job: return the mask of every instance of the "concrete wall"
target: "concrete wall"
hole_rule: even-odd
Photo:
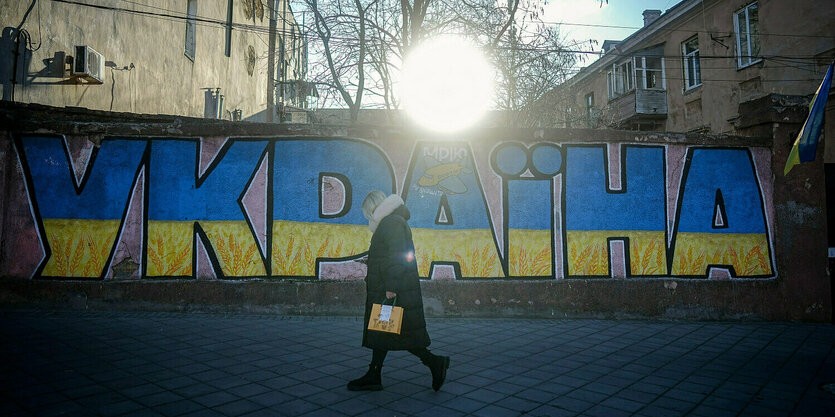
[[[6,108],[8,129],[3,144],[4,197],[0,267],[2,296],[9,303],[77,296],[94,302],[217,307],[328,313],[357,311],[365,271],[361,259],[371,236],[361,212],[362,199],[372,189],[401,194],[410,210],[419,272],[425,280],[429,310],[439,314],[606,315],[717,318],[749,317],[828,320],[832,307],[825,267],[791,262],[797,255],[825,261],[826,241],[812,240],[780,227],[800,227],[823,218],[821,201],[808,202],[795,214],[782,178],[775,180],[775,167],[782,167],[788,134],[772,139],[653,134],[592,130],[535,130],[483,129],[448,137],[398,130],[255,125],[162,118],[125,121],[111,114],[70,114],[55,121],[53,109],[40,116],[31,108]],[[781,223],[779,210],[804,219]],[[791,242],[780,241],[781,233],[791,233]],[[802,170],[822,171],[821,165],[813,165]]]
[[[265,4],[245,15],[245,2],[232,1],[233,23],[240,25],[232,30],[230,57],[225,56],[228,0],[199,0],[196,15],[202,20],[196,23],[196,46],[193,60],[184,54],[185,45],[187,1],[147,0],[141,5],[122,2],[97,3],[114,9],[103,9],[58,1],[7,1],[0,10],[0,89],[4,100],[122,112],[181,115],[203,118],[206,101],[206,89],[219,88],[224,98],[224,118],[229,119],[233,111],[240,110],[244,119],[263,121],[267,100],[267,73],[269,10]],[[103,84],[86,84],[70,79],[64,63],[66,57],[74,55],[74,45],[88,45],[103,55],[108,63]],[[19,28],[21,35],[15,78],[15,38]],[[288,36],[287,59],[293,56]],[[293,17],[288,13],[288,25],[294,25]]]

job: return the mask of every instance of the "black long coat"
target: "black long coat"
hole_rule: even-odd
[[[407,223],[411,213],[402,205],[391,214],[382,219],[372,237],[367,262],[366,288],[367,292],[364,320],[362,345],[369,348],[387,350],[405,350],[425,348],[431,343],[426,327],[420,284],[411,231]],[[395,292],[397,305],[404,308],[404,316],[400,335],[371,331],[367,328],[373,303],[380,303],[386,299],[386,291]]]

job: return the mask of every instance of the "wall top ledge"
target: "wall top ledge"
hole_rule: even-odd
[[[454,140],[488,142],[497,142],[510,140],[522,142],[621,143],[631,143],[721,146],[772,147],[772,139],[765,137],[746,137],[727,135],[661,132],[643,132],[596,129],[528,128],[501,127],[477,128],[451,135],[442,135],[408,127],[364,125],[344,126],[313,124],[278,124],[229,121],[178,116],[111,112],[72,107],[53,107],[43,105],[0,101],[0,128],[16,133],[58,134],[99,137],[112,136],[140,137],[145,136],[163,137],[206,136],[257,137],[307,136],[324,137],[352,137],[409,141],[424,140],[430,135],[433,139],[449,141]]]

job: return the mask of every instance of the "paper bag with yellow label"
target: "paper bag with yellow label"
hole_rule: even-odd
[[[384,303],[373,303],[371,313],[369,320],[368,330],[383,332],[387,333],[400,334],[404,311],[402,307],[396,306],[396,296],[390,305]]]

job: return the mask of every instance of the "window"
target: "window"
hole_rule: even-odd
[[[734,23],[736,34],[736,39],[738,67],[743,68],[760,61],[759,55],[760,51],[758,5],[754,2],[734,14]]]
[[[594,127],[594,120],[593,116],[594,110],[594,96],[593,92],[585,95],[585,102],[587,122],[588,127]]]
[[[653,56],[640,56],[635,58],[636,87],[643,89],[666,89],[664,75],[664,62],[663,57]]]
[[[620,65],[620,72],[621,82],[624,87],[624,92],[628,92],[634,89],[634,77],[633,60],[631,59]]]
[[[609,98],[613,98],[621,95],[634,89],[634,72],[633,68],[634,64],[631,58],[628,60],[617,64],[613,64],[611,71],[607,72],[607,85]]]
[[[688,90],[701,85],[700,63],[698,38],[697,36],[685,41],[682,45],[682,51],[684,74],[685,89]]]
[[[187,18],[186,23],[185,46],[184,54],[193,61],[195,56],[196,32],[197,0],[187,0]]]
[[[233,15],[233,0],[228,0],[227,9],[227,17],[225,33],[225,57],[231,57],[231,46]]]

